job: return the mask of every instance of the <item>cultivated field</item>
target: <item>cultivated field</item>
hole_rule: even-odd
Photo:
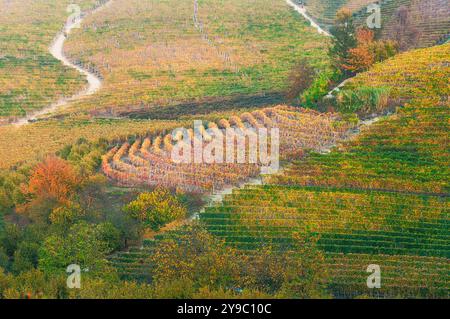
[[[0,248],[0,298],[155,298],[174,299],[211,298],[448,298],[450,291],[450,184],[449,113],[450,43],[435,45],[449,31],[448,0],[431,0],[426,5],[417,0],[381,1],[384,25],[382,31],[354,30],[344,14],[327,37],[311,26],[302,14],[328,28],[342,7],[350,8],[359,26],[366,6],[374,0],[296,0],[296,11],[284,0],[75,0],[84,13],[80,27],[64,35],[63,49],[70,64],[52,56],[48,49],[70,15],[67,0],[0,0]],[[405,6],[417,24],[403,26],[408,36],[420,29],[417,46],[425,48],[410,50],[396,42],[384,42],[396,27],[399,6]],[[72,289],[67,278],[67,265],[83,268],[81,289]],[[370,264],[381,267],[381,287],[369,287]],[[64,106],[27,121],[34,112],[45,109],[64,98]],[[95,75],[98,84],[92,94],[80,94],[93,79],[81,74]],[[175,162],[174,152],[181,144],[186,162]],[[263,170],[275,162],[281,169]],[[267,140],[261,140],[261,131],[267,132]],[[225,138],[213,145],[218,135]],[[229,130],[241,136],[227,136]]]
[[[113,114],[177,104],[188,101],[201,101],[208,97],[220,99],[229,96],[250,96],[264,93],[268,96],[282,93],[286,88],[286,79],[292,66],[302,57],[306,57],[321,71],[327,66],[327,58],[323,53],[328,44],[317,34],[283,1],[268,0],[256,1],[243,0],[198,2],[198,10],[194,11],[194,1],[189,0],[175,1],[159,1],[115,0],[107,9],[86,19],[85,27],[67,40],[66,52],[72,59],[94,65],[104,77],[105,88],[93,98],[76,104],[72,110],[84,110],[93,115]],[[253,106],[250,98],[247,106]]]
[[[449,77],[448,58],[448,45],[403,54],[357,77],[349,83],[348,90],[363,85],[393,87],[391,99],[402,98],[397,114],[372,125],[357,138],[327,155],[311,154],[307,159],[289,166],[282,174],[269,178],[266,185],[238,190],[226,198],[221,206],[208,208],[201,218],[212,232],[228,242],[245,249],[256,249],[264,243],[271,243],[282,249],[288,249],[292,233],[299,231],[311,231],[320,234],[318,245],[326,252],[332,275],[329,283],[332,293],[340,298],[373,293],[361,279],[365,276],[364,261],[377,259],[382,264],[389,263],[389,273],[381,290],[377,290],[378,296],[448,297],[449,245],[449,154],[446,145],[448,126],[448,86],[445,80]]]
[[[51,43],[67,19],[66,7],[73,2],[68,0],[59,1],[43,0],[27,2],[12,0],[1,0],[0,5],[2,12],[0,19],[0,122],[9,117],[21,117],[30,112],[38,110],[53,103],[60,97],[73,95],[84,87],[85,81],[77,71],[62,65],[59,61],[52,57],[48,50]],[[94,6],[94,0],[76,1],[84,11]]]

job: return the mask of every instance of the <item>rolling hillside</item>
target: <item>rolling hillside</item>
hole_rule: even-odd
[[[293,233],[308,232],[319,236],[318,247],[327,255],[323,267],[329,270],[328,289],[333,296],[340,298],[364,296],[381,297],[408,297],[437,298],[448,297],[450,264],[449,209],[449,189],[450,175],[446,142],[448,127],[448,87],[445,79],[449,77],[448,58],[449,44],[402,54],[353,79],[344,90],[349,90],[361,86],[391,86],[391,100],[399,102],[396,114],[386,117],[364,130],[361,135],[328,154],[311,153],[305,159],[288,166],[281,174],[266,178],[263,186],[250,186],[235,190],[224,198],[222,204],[206,208],[200,215],[200,220],[211,233],[249,254],[267,244],[281,251],[289,250]],[[155,246],[155,241],[145,241],[142,249],[135,249],[115,255],[111,260],[125,278],[143,280],[148,278],[150,265],[144,262]],[[371,290],[366,287],[366,267],[370,264],[379,264],[382,270],[382,289]],[[177,235],[176,231],[158,238]]]
[[[410,11],[408,30],[418,35],[416,43],[398,51],[394,44],[373,41],[371,32],[358,34],[358,47],[330,50],[331,35],[311,26],[308,17],[329,28],[340,8],[351,8],[357,25],[364,23],[369,0],[295,0],[306,5],[307,11],[283,0],[112,0],[100,10],[90,11],[105,4],[105,0],[76,0],[85,14],[80,28],[60,35],[66,63],[49,52],[49,47],[69,16],[66,0],[0,0],[6,14],[0,15],[0,299],[65,298],[337,298],[450,298],[450,85],[450,43],[435,45],[450,32],[448,0],[381,0],[383,27],[376,35],[389,39],[395,36],[398,8],[405,7]],[[83,90],[94,72],[99,86],[90,94],[80,94],[63,106],[28,122],[28,115]],[[351,55],[364,71],[342,82],[343,71],[334,69],[340,53]],[[381,288],[368,288],[368,279],[372,265],[381,267]],[[69,279],[82,273],[81,289],[72,289]],[[174,158],[174,149],[181,147],[185,161]],[[79,266],[71,276],[66,267]],[[290,101],[285,92],[296,91]]]
[[[326,49],[327,43],[304,22],[285,2],[276,0],[249,1],[235,0],[225,2],[218,0],[208,1],[208,4],[189,0],[173,1],[161,1],[115,0],[107,10],[86,19],[85,28],[71,35],[66,47],[66,52],[72,59],[96,66],[104,78],[104,89],[93,98],[74,105],[69,111],[83,111],[94,116],[107,116],[142,110],[147,111],[180,104],[208,102],[216,99],[220,102],[224,97],[246,98],[249,106],[263,95],[266,104],[282,103],[283,93],[286,88],[286,78],[295,62],[302,57],[308,57],[313,65],[323,70],[328,66],[328,59],[322,54]],[[127,18],[131,13],[134,17],[131,21]],[[190,114],[191,108],[184,114]]]
[[[444,39],[448,39],[450,27],[450,19],[448,18],[450,14],[450,0],[433,0],[429,1],[411,0],[384,0],[379,2],[381,10],[382,24],[381,37],[385,39],[391,39],[395,38],[395,27],[399,20],[398,13],[399,8],[406,8],[409,12],[408,18],[411,23],[411,28],[415,29],[418,35],[414,44],[410,48],[428,47],[436,44]],[[358,25],[364,25],[367,15],[365,9],[355,13],[355,23]]]
[[[176,120],[181,117],[199,113],[205,116],[225,110],[241,109],[250,110],[278,103],[284,99],[283,91],[287,84],[286,79],[292,65],[302,56],[307,57],[320,70],[328,67],[328,57],[324,54],[327,44],[304,20],[283,1],[265,0],[258,4],[258,10],[254,10],[252,1],[238,1],[223,9],[219,0],[206,7],[199,6],[198,14],[208,35],[209,43],[193,24],[194,5],[193,1],[153,1],[147,2],[114,0],[108,8],[84,19],[82,28],[73,30],[64,47],[71,60],[96,67],[105,79],[101,92],[70,105],[67,110],[61,110],[62,115],[52,119],[29,124],[23,127],[0,126],[0,168],[6,168],[53,153],[80,138],[95,140],[102,137],[111,140],[126,140],[131,136],[154,132],[150,127],[174,127],[184,123],[138,120],[115,117],[123,112],[132,111],[140,113],[143,118],[156,118]],[[48,46],[65,20],[49,16],[55,26],[46,33],[46,38],[39,40],[41,53],[48,56]],[[57,76],[39,74],[40,67],[34,66],[29,70],[40,77],[26,90],[31,90],[36,84],[36,90],[42,92],[47,86],[41,80],[55,81]],[[247,75],[230,71],[233,67],[224,57],[224,53],[229,53],[231,59],[240,65],[240,70]],[[86,84],[74,70],[65,70],[80,80],[79,85],[73,87],[68,96]],[[57,99],[51,83],[51,97],[32,108],[41,108]],[[10,74],[3,72],[0,76],[10,85],[20,85],[20,80],[9,80]],[[14,3],[9,10],[26,10]],[[2,99],[0,103],[9,103],[9,98]],[[133,21],[125,18],[133,13]],[[149,28],[142,28],[143,23],[150,24]],[[157,107],[161,102],[168,109]],[[61,4],[61,16],[66,8]],[[2,109],[9,116],[8,107]],[[87,114],[73,114],[81,110]],[[167,103],[176,103],[171,109]],[[31,98],[34,104],[39,99]],[[38,0],[45,3],[51,0]]]
[[[446,143],[448,128],[448,87],[446,80],[450,73],[448,56],[449,44],[403,54],[360,75],[350,82],[348,89],[362,85],[377,86],[393,86],[391,98],[396,99],[400,97],[409,101],[401,106],[396,114],[374,124],[353,141],[326,155],[312,153],[306,160],[288,166],[282,174],[269,178],[264,186],[249,187],[227,196],[221,206],[208,208],[201,218],[212,233],[241,248],[253,250],[266,242],[287,249],[291,234],[296,231],[309,231],[320,235],[319,246],[326,252],[333,274],[330,280],[330,288],[336,297],[346,297],[372,293],[364,284],[364,263],[378,263],[389,270],[382,289],[378,290],[379,296],[444,297],[448,295],[450,258],[449,215],[449,155]]]

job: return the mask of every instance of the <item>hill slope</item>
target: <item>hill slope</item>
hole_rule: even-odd
[[[399,8],[405,8],[408,12],[408,19],[410,22],[410,28],[416,30],[417,34],[417,38],[410,47],[414,48],[426,47],[434,45],[441,40],[450,36],[450,0],[432,0],[428,1],[414,0],[383,0],[376,2],[380,4],[382,21],[381,37],[385,39],[395,39],[395,28],[399,21],[398,12]],[[364,25],[368,14],[364,8],[355,14],[355,23],[358,25]]]
[[[347,89],[360,86],[392,86],[391,98],[409,100],[396,114],[373,125],[362,133],[359,137],[327,155],[312,154],[305,160],[291,165],[280,175],[268,179],[267,185],[249,187],[227,196],[221,206],[209,208],[200,218],[214,234],[243,249],[256,249],[265,243],[271,243],[281,249],[288,249],[292,232],[309,231],[320,235],[319,247],[326,252],[331,273],[329,286],[334,295],[344,297],[366,294],[375,296],[446,297],[448,293],[450,264],[449,207],[449,155],[446,141],[448,134],[448,102],[449,90],[446,80],[450,74],[448,50],[450,46],[446,45],[402,54],[355,78]],[[365,286],[366,266],[378,262],[383,272],[383,288],[374,292]]]
[[[309,14],[324,26],[329,27],[333,24],[337,11],[342,8],[349,8],[354,14],[356,26],[365,26],[368,15],[366,7],[372,3],[380,4],[382,25],[381,37],[385,39],[393,38],[395,34],[394,28],[398,24],[399,18],[397,14],[398,9],[402,7],[406,8],[409,12],[409,18],[412,28],[416,29],[418,34],[418,38],[412,47],[427,47],[435,44],[440,40],[450,35],[450,4],[449,0],[431,0],[427,1],[417,0],[313,0],[304,0]]]
[[[351,80],[344,90],[352,90],[359,86],[391,87],[390,98],[400,106],[396,113],[367,128],[361,135],[328,154],[311,153],[306,159],[288,166],[283,173],[266,179],[265,185],[247,187],[233,191],[220,205],[206,208],[200,215],[200,220],[211,233],[249,254],[265,245],[270,245],[280,250],[289,250],[293,233],[307,232],[319,235],[318,247],[327,255],[323,267],[329,274],[328,289],[336,297],[355,297],[365,295],[376,297],[424,297],[428,298],[447,297],[449,292],[450,253],[449,218],[449,156],[446,142],[448,129],[448,100],[449,90],[446,80],[450,74],[448,52],[450,44],[402,54]],[[126,279],[147,280],[150,266],[143,261],[152,253],[156,241],[145,241],[142,249],[135,249],[113,256],[111,261]],[[366,269],[372,263],[381,267],[382,287],[375,290],[366,288]]]

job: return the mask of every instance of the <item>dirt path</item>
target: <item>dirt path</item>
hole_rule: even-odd
[[[299,5],[295,3],[291,0],[287,0],[287,4],[294,8],[297,12],[301,14],[304,18],[310,22],[311,26],[315,28],[318,32],[318,33],[326,36],[331,37],[331,34],[327,31],[325,30],[321,27],[308,15],[305,7],[301,5]]]
[[[50,114],[56,110],[62,108],[71,102],[75,101],[95,93],[101,88],[102,82],[99,76],[92,72],[71,62],[64,54],[64,44],[73,29],[75,29],[84,19],[87,15],[86,15],[77,18],[66,23],[62,31],[58,33],[54,40],[49,48],[49,51],[53,57],[60,61],[64,65],[74,69],[86,77],[88,84],[86,88],[71,97],[63,98],[39,111],[28,114],[24,117],[19,119],[12,123],[13,125],[20,126],[26,125],[44,115]],[[88,15],[93,15],[94,14],[110,5],[113,0],[109,0],[93,10]]]

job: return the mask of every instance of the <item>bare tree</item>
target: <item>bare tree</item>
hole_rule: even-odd
[[[286,93],[286,97],[289,101],[299,97],[304,91],[310,87],[314,79],[314,74],[315,74],[314,70],[304,58],[295,65],[291,71],[288,81],[289,85]]]
[[[410,10],[406,6],[402,6],[397,9],[395,19],[395,23],[393,29],[392,38],[398,43],[400,51],[404,51],[410,48],[417,46],[418,40],[420,36],[420,31],[416,27],[411,15]]]

